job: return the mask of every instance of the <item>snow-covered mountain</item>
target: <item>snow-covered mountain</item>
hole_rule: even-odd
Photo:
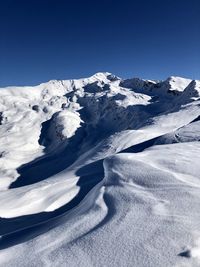
[[[170,77],[164,81],[143,80],[136,78],[125,80],[106,72],[96,74],[88,78],[76,80],[51,81],[32,87],[9,87],[0,89],[0,244],[0,266],[113,266],[161,266],[200,266],[200,163],[200,81],[176,77]]]

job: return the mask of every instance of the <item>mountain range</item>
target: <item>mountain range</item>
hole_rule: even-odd
[[[69,80],[54,80],[35,86],[13,87],[0,88],[0,266],[68,266],[97,267],[134,266],[138,267],[200,266],[200,163],[200,81],[177,77],[170,77],[163,81],[147,80],[137,78],[123,79],[107,72],[99,72],[88,78]]]

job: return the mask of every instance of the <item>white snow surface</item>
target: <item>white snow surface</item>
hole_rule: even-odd
[[[75,80],[55,80],[32,87],[9,87],[0,89],[0,266],[6,267],[29,266],[58,266],[113,267],[117,266],[156,267],[200,266],[200,142],[200,82],[179,77],[170,77],[164,81],[143,80],[138,78],[124,80],[110,73],[106,72],[96,74],[88,78]]]

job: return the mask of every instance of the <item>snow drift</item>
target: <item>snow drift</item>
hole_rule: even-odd
[[[136,78],[124,80],[109,73],[97,73],[91,77],[77,80],[52,81],[33,87],[9,87],[0,89],[0,237],[0,266],[161,266],[200,266],[200,216],[198,211],[200,203],[200,144],[200,82],[178,77],[170,77],[164,81],[143,80]]]

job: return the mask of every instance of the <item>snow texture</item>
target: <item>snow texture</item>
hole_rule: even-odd
[[[6,267],[41,266],[74,266],[97,267],[134,266],[141,267],[200,266],[200,143],[200,81],[176,77],[170,77],[164,81],[143,80],[138,78],[124,80],[110,73],[106,72],[96,74],[88,78],[75,80],[50,81],[34,87],[9,87],[0,89],[0,266]]]

